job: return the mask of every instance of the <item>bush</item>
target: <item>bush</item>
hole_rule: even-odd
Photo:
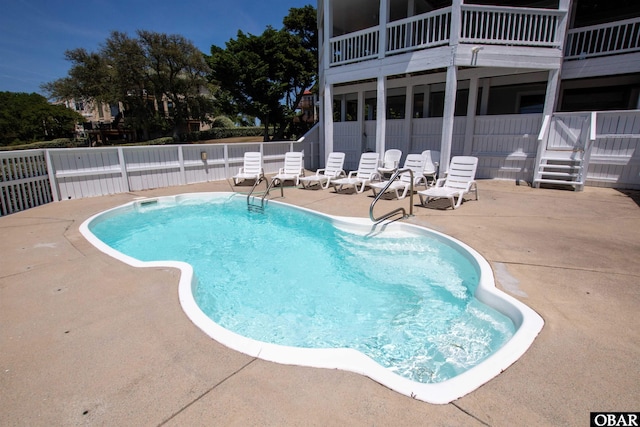
[[[213,120],[212,124],[212,128],[234,128],[235,126],[233,121],[229,118],[225,116],[218,116]]]
[[[190,142],[239,137],[248,137],[263,136],[263,127],[237,127],[227,128],[217,127],[202,131],[188,133],[181,136],[181,142]]]
[[[64,148],[72,148],[77,146],[75,141],[69,138],[60,138],[49,141],[41,141],[28,144],[13,145],[9,146],[0,147],[0,151],[20,150],[39,149]]]
[[[173,137],[163,137],[141,142],[137,142],[133,143],[123,144],[121,145],[132,146],[138,146],[157,145],[161,145],[172,144],[175,142]]]

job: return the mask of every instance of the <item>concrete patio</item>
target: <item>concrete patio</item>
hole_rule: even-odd
[[[226,181],[53,203],[0,218],[0,425],[48,426],[55,425],[240,425],[402,425],[527,426],[589,425],[589,411],[640,411],[640,229],[640,194],[588,187],[582,192],[532,188],[509,181],[479,181],[480,201],[467,200],[459,210],[415,207],[415,216],[407,221],[441,231],[461,240],[480,252],[492,264],[499,287],[537,311],[545,319],[544,329],[522,358],[500,375],[468,395],[446,405],[431,405],[396,393],[363,376],[346,372],[275,364],[237,353],[210,339],[187,319],[177,299],[178,271],[167,268],[136,269],[107,256],[90,245],[79,232],[79,225],[93,214],[141,197],[208,191],[234,191]],[[372,192],[360,195],[286,188],[284,201],[331,214],[367,217]],[[392,207],[410,205],[405,201],[380,200],[376,212],[380,213]]]

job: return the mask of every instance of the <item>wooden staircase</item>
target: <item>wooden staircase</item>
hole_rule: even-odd
[[[584,187],[588,168],[592,143],[595,138],[595,116],[588,113],[577,115],[569,115],[557,113],[552,116],[545,117],[538,139],[538,150],[532,185],[535,189],[542,186],[563,187],[571,187],[577,191],[582,191]]]
[[[579,156],[561,156],[559,152],[546,151],[539,160],[533,183],[534,188],[538,188],[542,185],[563,186],[572,186],[574,190],[581,191],[584,186],[584,160],[581,152]]]

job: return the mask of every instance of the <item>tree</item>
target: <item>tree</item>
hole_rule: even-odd
[[[34,93],[30,94],[9,92],[0,92],[0,145],[7,145],[17,142],[28,142],[74,136],[75,124],[82,121],[83,117],[74,111],[67,108],[63,105],[51,105],[44,96]]]
[[[97,52],[88,52],[83,49],[70,50],[65,53],[67,59],[73,63],[68,76],[42,86],[53,99],[77,99],[114,104],[120,103],[124,105],[124,125],[139,132],[142,139],[148,139],[150,133],[171,130],[175,138],[187,131],[186,124],[189,119],[204,121],[214,112],[212,100],[203,89],[207,84],[206,78],[208,67],[201,52],[189,41],[179,35],[169,35],[147,31],[137,31],[137,38],[132,38],[121,32],[113,32]],[[165,111],[163,104],[166,98],[171,106]],[[122,118],[118,116],[114,122],[117,126]]]
[[[209,79],[219,87],[216,98],[221,108],[227,115],[232,116],[242,113],[259,119],[264,129],[264,141],[269,140],[269,128],[274,127],[275,138],[283,139],[293,121],[296,109],[305,91],[315,83],[317,72],[317,48],[311,45],[317,41],[315,10],[311,5],[300,9],[292,8],[284,20],[285,28],[279,30],[269,27],[259,36],[238,32],[237,38],[227,41],[225,49],[213,45],[207,61],[211,69]]]

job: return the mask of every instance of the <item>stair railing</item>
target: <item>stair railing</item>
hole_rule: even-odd
[[[391,177],[383,189],[379,193],[372,202],[370,206],[369,214],[371,221],[377,224],[401,213],[402,215],[400,219],[404,219],[413,216],[414,184],[414,174],[413,170],[409,168],[405,168],[396,171]],[[381,216],[376,218],[373,213],[375,205],[393,182],[398,178],[400,174],[406,172],[410,172],[410,187],[409,191],[410,195],[410,201],[409,214],[407,214],[405,209],[402,207],[395,209]]]

